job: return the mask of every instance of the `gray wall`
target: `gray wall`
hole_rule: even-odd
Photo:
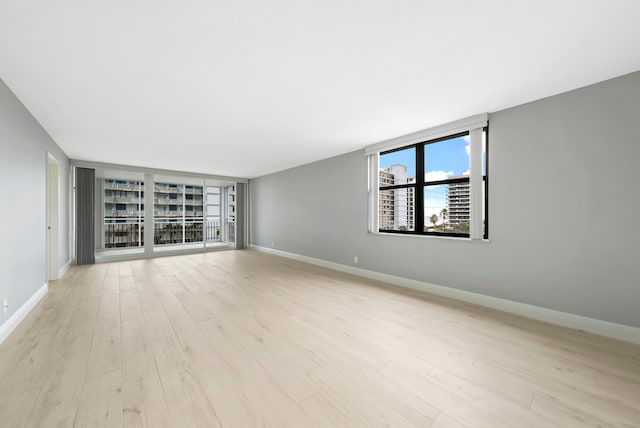
[[[352,266],[354,255],[360,256],[357,267],[632,326],[640,327],[640,176],[638,165],[640,158],[640,71],[619,78],[495,113],[490,116],[490,243],[447,239],[367,234],[367,163],[362,151],[351,153],[251,180],[251,240],[254,244],[298,254]]]
[[[59,267],[65,266],[69,258],[69,159],[9,89],[4,82],[0,80],[0,180],[2,191],[0,218],[2,242],[0,246],[0,303],[3,298],[8,298],[9,307],[6,316],[0,315],[0,325],[5,323],[11,315],[25,303],[37,290],[47,282],[46,237],[46,188],[47,152],[51,153],[59,163],[59,239]]]

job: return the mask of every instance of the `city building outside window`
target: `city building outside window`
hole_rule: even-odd
[[[368,147],[365,151],[369,158],[369,203],[370,209],[369,230],[373,232],[445,236],[478,239],[488,239],[488,176],[487,166],[488,144],[488,120],[474,117],[463,121],[469,124],[467,128],[459,122],[452,124],[450,134],[443,127],[410,135],[405,138],[411,144],[401,145],[402,138]]]
[[[119,180],[108,178],[104,180],[104,204],[103,227],[104,232],[103,239],[103,247],[107,249],[133,247],[142,247],[144,243],[144,218],[143,189],[144,183],[140,181]]]
[[[154,182],[154,245],[181,244],[199,242],[203,242],[205,226],[204,215],[204,200],[203,187],[170,183]]]

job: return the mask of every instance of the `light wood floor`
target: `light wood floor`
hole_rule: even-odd
[[[231,251],[71,268],[62,280],[51,283],[49,293],[0,348],[0,426],[5,427],[122,427],[373,427],[574,427],[640,426],[640,347],[376,282],[253,251]]]

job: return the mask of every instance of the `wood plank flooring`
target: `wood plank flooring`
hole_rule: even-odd
[[[640,427],[640,347],[483,308],[377,282],[254,251],[243,250],[74,267],[61,280],[51,283],[48,294],[0,348],[0,425],[6,427],[410,427]]]

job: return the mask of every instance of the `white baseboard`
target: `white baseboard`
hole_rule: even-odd
[[[48,292],[48,283],[46,283],[38,289],[34,295],[26,302],[5,322],[0,327],[0,345],[32,310],[36,305]]]
[[[71,259],[65,263],[59,270],[57,278],[60,279],[61,279],[71,266],[72,265],[72,261]]]
[[[640,328],[605,321],[517,302],[467,291],[381,273],[296,254],[250,244],[250,248],[296,260],[376,280],[470,303],[554,324],[633,343],[640,344]]]

